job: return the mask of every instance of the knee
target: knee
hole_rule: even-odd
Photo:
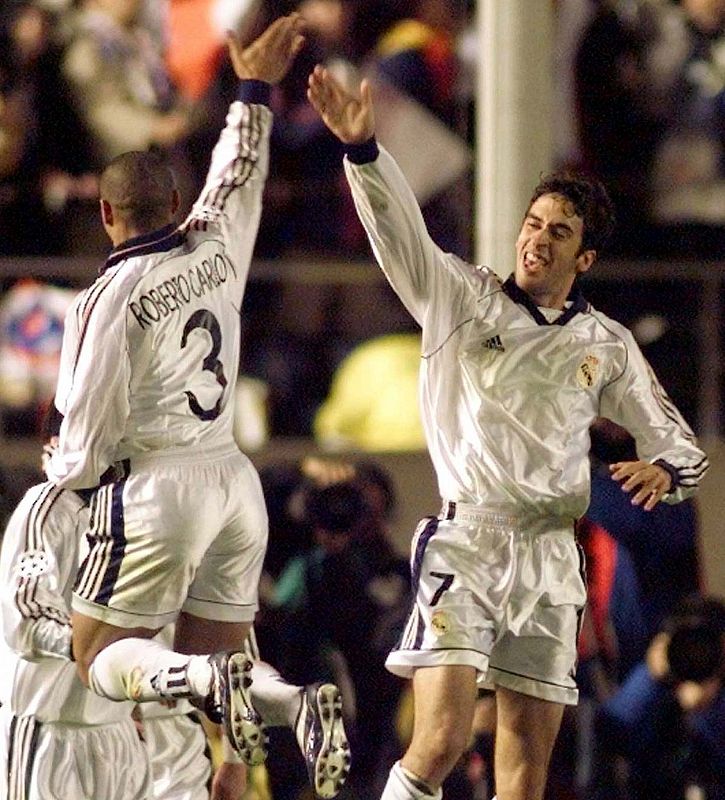
[[[432,729],[420,732],[418,736],[414,737],[408,752],[414,755],[416,762],[426,764],[426,774],[420,776],[436,784],[440,783],[450,772],[465,750],[468,744],[468,732],[462,730],[462,726],[449,723],[441,723]]]

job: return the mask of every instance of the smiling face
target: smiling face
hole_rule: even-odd
[[[533,202],[526,215],[516,242],[515,283],[529,294],[537,305],[562,309],[577,274],[588,270],[597,256],[593,249],[582,251],[583,221],[576,213],[571,202],[560,194],[543,194]]]

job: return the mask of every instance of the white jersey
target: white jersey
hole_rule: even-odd
[[[664,499],[674,503],[694,493],[709,464],[693,434],[653,374],[629,330],[592,308],[575,289],[570,307],[551,325],[512,278],[503,283],[490,269],[470,265],[454,255],[442,252],[429,237],[414,196],[393,158],[381,147],[377,159],[356,165],[346,158],[345,168],[359,214],[378,261],[394,290],[423,330],[419,399],[427,443],[443,498],[492,509],[513,510],[520,515],[578,518],[587,510],[589,499],[589,427],[597,416],[607,417],[627,429],[636,439],[639,456],[644,460],[661,462],[673,477],[673,490]]]
[[[113,251],[96,282],[79,297],[67,316],[55,404],[64,417],[60,432],[60,444],[47,472],[50,479],[67,489],[95,487],[104,471],[114,462],[150,451],[185,452],[235,445],[232,434],[233,392],[238,373],[240,348],[240,311],[261,211],[262,194],[268,167],[271,112],[264,104],[237,102],[231,105],[225,127],[214,150],[206,185],[185,223],[127,241]],[[241,91],[253,95],[256,82],[243,82]]]
[[[3,539],[0,554],[0,611],[2,618],[2,639],[0,643],[0,700],[5,711],[19,717],[32,716],[42,722],[58,722],[81,725],[100,725],[129,719],[132,706],[128,703],[113,703],[87,690],[78,678],[75,664],[71,660],[70,600],[77,569],[80,531],[85,526],[87,513],[83,502],[74,492],[62,490],[48,482],[30,488],[10,518]]]

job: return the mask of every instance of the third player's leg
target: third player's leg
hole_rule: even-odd
[[[497,709],[497,722],[495,752],[496,796],[500,800],[542,800],[545,790],[549,761],[562,719],[564,705],[526,695],[499,686],[496,691]]]

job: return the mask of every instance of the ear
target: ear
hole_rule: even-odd
[[[171,212],[174,216],[179,209],[181,204],[181,198],[180,193],[178,189],[174,189],[172,193],[171,204]]]
[[[585,250],[576,258],[576,272],[579,274],[586,272],[590,269],[596,260],[597,256],[597,250]]]
[[[100,202],[100,208],[101,218],[103,223],[105,227],[112,227],[114,223],[113,209],[111,205],[108,201],[101,199]]]

